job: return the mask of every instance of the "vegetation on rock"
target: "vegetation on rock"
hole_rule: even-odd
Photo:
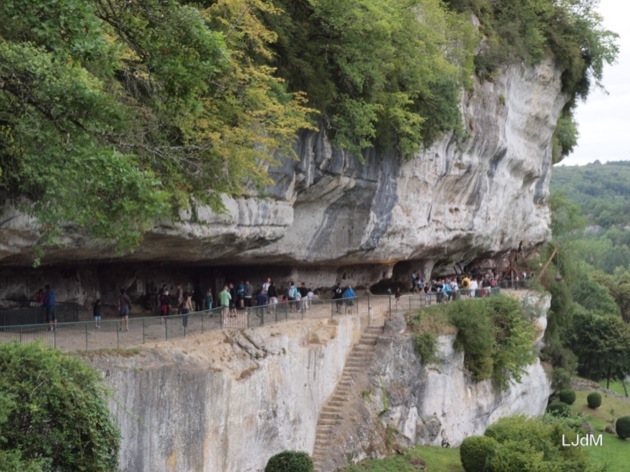
[[[474,52],[483,35],[475,66],[479,74],[489,78],[503,64],[525,59],[531,63],[551,54],[564,70],[565,92],[572,96],[586,96],[591,78],[599,81],[603,65],[615,56],[614,35],[602,28],[592,0],[495,2],[476,0],[447,1],[448,8],[434,0],[393,1],[379,0],[209,0],[201,2],[182,0],[148,0],[141,2],[93,0],[25,1],[0,3],[0,194],[35,215],[42,235],[41,244],[54,242],[63,229],[74,229],[116,244],[121,251],[136,248],[145,232],[161,218],[177,218],[200,202],[222,209],[221,195],[257,194],[268,182],[266,171],[278,155],[293,156],[292,144],[299,130],[312,128],[314,115],[339,146],[358,153],[371,146],[408,156],[450,130],[460,131],[460,92],[471,85]],[[556,134],[561,154],[569,149],[576,135],[569,111],[562,118]],[[475,31],[470,21],[470,10],[482,20],[482,31]]]
[[[438,312],[444,323],[456,328],[456,345],[465,352],[464,362],[474,381],[480,381],[492,378],[496,386],[501,389],[506,388],[510,379],[519,381],[525,367],[533,361],[533,327],[526,318],[518,301],[510,297],[499,296],[477,300],[458,301],[429,308],[408,318],[409,329],[420,331],[416,337],[416,348],[418,349],[418,336],[424,336],[425,341],[430,338],[422,320],[433,317],[433,312]],[[423,351],[431,351],[423,343]]]

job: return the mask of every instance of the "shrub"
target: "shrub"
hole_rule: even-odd
[[[564,389],[560,391],[558,396],[560,401],[566,404],[571,405],[575,402],[576,398],[576,392],[570,389]]]
[[[434,363],[437,359],[436,353],[438,341],[435,334],[428,332],[423,332],[423,333],[415,335],[414,340],[416,353],[420,356],[421,360],[424,365]]]
[[[602,401],[601,394],[597,392],[591,392],[587,397],[587,402],[588,406],[592,409],[595,409],[601,406]]]
[[[463,467],[466,472],[482,472],[485,468],[488,459],[499,445],[495,439],[485,436],[471,436],[466,438],[465,438],[460,447],[460,459]]]
[[[12,470],[38,470],[37,466],[52,471],[105,471],[118,470],[119,431],[109,411],[105,400],[106,392],[100,375],[80,359],[39,344],[6,343],[0,345],[0,436],[0,461],[6,464],[21,463],[20,467]]]
[[[266,472],[314,472],[314,466],[311,458],[307,453],[299,451],[285,451],[271,457],[268,462],[264,470]]]
[[[511,377],[518,382],[526,365],[533,361],[532,349],[533,329],[530,323],[524,319],[519,302],[509,297],[493,297],[473,302],[455,302],[449,305],[449,319],[457,329],[456,346],[463,349],[465,367],[469,370],[474,381],[480,381],[492,377],[495,387],[505,390]]]
[[[576,433],[563,424],[546,424],[538,419],[527,418],[522,416],[516,416],[501,419],[487,428],[485,435],[496,440],[499,444],[492,455],[487,460],[485,472],[526,471],[579,471],[594,470],[588,456],[582,448],[576,447],[567,448],[563,446],[563,437],[567,437],[569,442],[573,442],[576,438]]]
[[[630,416],[619,417],[616,422],[615,427],[617,434],[621,439],[625,439],[630,437]]]
[[[509,471],[540,471],[545,470],[544,452],[538,450],[527,441],[518,441],[508,440],[498,446],[493,456],[489,457],[486,470],[494,472]]]
[[[555,416],[567,417],[571,416],[571,406],[566,403],[560,401],[556,402],[553,402],[547,406],[547,412]]]

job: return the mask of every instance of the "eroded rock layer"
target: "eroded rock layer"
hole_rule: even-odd
[[[194,214],[183,214],[180,222],[163,221],[150,231],[139,250],[123,257],[125,261],[227,265],[251,264],[291,266],[303,271],[322,271],[321,285],[328,285],[345,272],[353,274],[353,283],[372,283],[391,276],[396,262],[411,261],[428,274],[434,266],[447,267],[541,243],[549,237],[549,212],[546,204],[551,163],[551,140],[557,118],[567,98],[561,94],[560,74],[549,60],[534,67],[510,66],[491,82],[478,83],[462,100],[463,125],[467,137],[447,136],[406,163],[392,155],[367,151],[364,162],[332,146],[324,133],[304,133],[296,142],[299,160],[281,160],[279,167],[269,170],[274,183],[262,197],[225,198],[226,213],[217,214],[204,207],[196,208]],[[0,238],[0,264],[23,266],[32,264],[32,246],[37,239],[36,222],[11,208],[4,208]],[[43,264],[94,262],[112,263],[121,260],[110,247],[69,234],[58,247],[48,249]]]

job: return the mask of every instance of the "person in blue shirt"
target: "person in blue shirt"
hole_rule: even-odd
[[[346,313],[349,313],[351,310],[350,306],[351,307],[354,303],[355,293],[351,286],[348,286],[344,292],[343,297],[346,301]]]
[[[442,292],[444,293],[445,301],[450,301],[452,296],[452,288],[449,279],[445,279],[447,280],[443,283]]]
[[[56,302],[54,293],[48,284],[45,287],[45,292],[44,299],[42,305],[45,309],[46,321],[49,325],[49,330],[53,332],[56,328],[57,321],[56,316]]]

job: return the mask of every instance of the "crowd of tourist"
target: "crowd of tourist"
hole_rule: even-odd
[[[222,319],[237,316],[238,311],[256,307],[256,314],[262,316],[268,310],[283,302],[287,303],[288,312],[298,312],[309,310],[318,297],[317,292],[302,282],[297,286],[292,280],[286,287],[277,288],[271,277],[267,277],[263,283],[255,287],[246,279],[235,284],[231,282],[225,284],[222,290],[215,294],[212,288],[202,289],[198,283],[191,292],[184,289],[181,283],[176,284],[174,292],[170,293],[166,282],[161,286],[155,295],[154,306],[157,313],[162,316],[174,314],[183,315],[215,308],[220,308]],[[425,281],[419,272],[413,271],[410,276],[410,293],[424,293],[426,304],[445,302],[462,297],[484,297],[490,295],[493,288],[500,285],[500,277],[490,272],[480,275],[465,274]],[[46,321],[50,330],[55,330],[57,324],[55,294],[48,284],[34,295],[35,302],[45,310]],[[349,312],[354,304],[356,295],[351,285],[343,287],[338,282],[332,289],[332,297],[338,313]],[[117,312],[120,318],[119,330],[128,330],[128,318],[131,310],[132,302],[125,289],[121,289],[117,303]],[[100,328],[103,306],[100,299],[96,299],[93,304],[93,316],[96,328]],[[521,272],[511,282],[511,286],[516,289],[527,278],[527,274]],[[399,286],[393,294],[397,300],[402,294]],[[186,326],[188,317],[184,315],[182,323]]]

